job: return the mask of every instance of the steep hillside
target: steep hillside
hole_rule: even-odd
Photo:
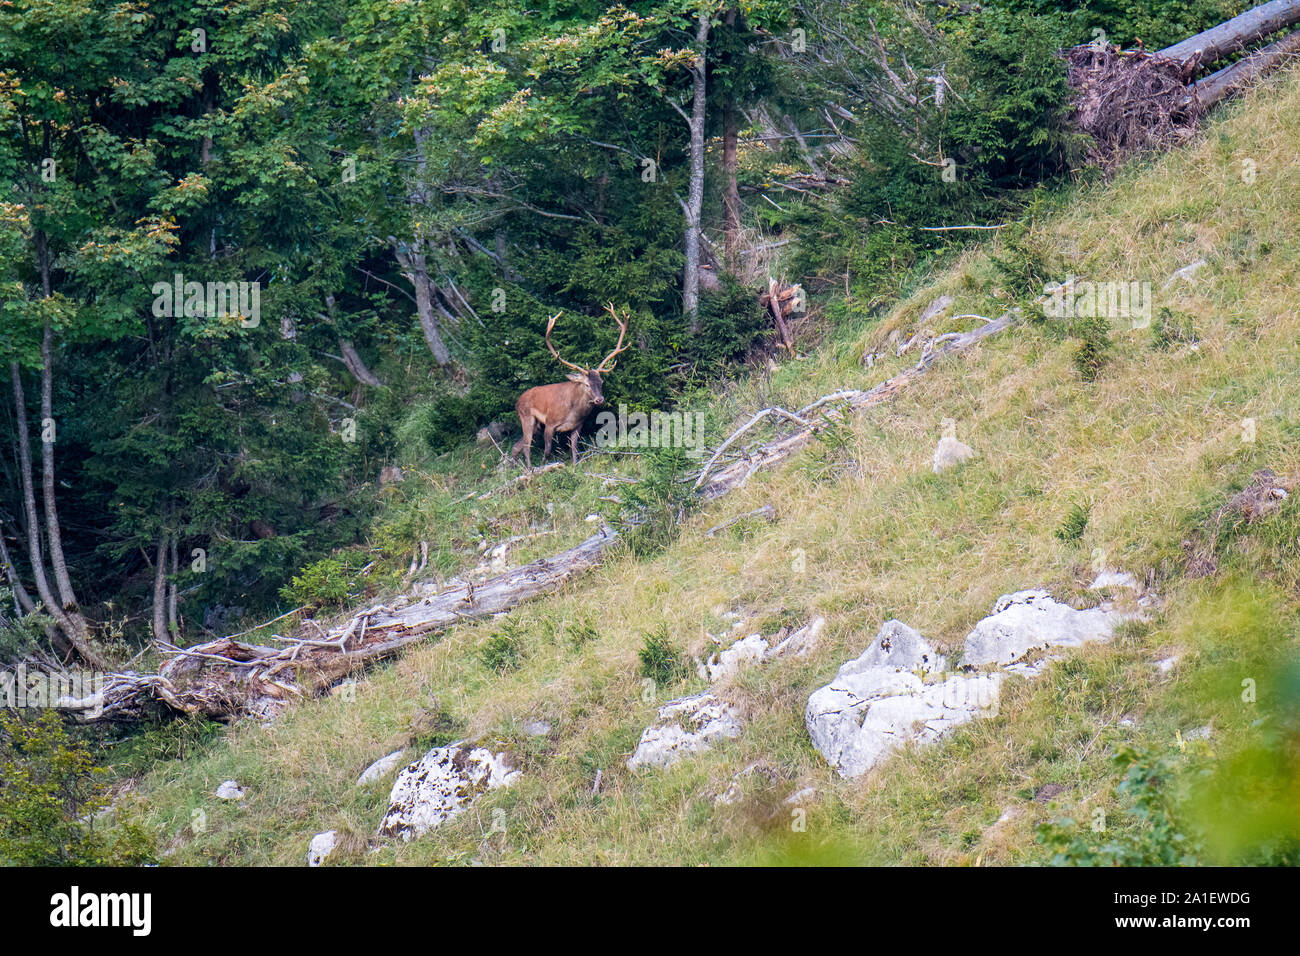
[[[312,834],[331,829],[350,835],[330,861],[357,864],[518,863],[728,863],[778,859],[984,865],[1050,861],[1055,848],[1036,839],[1037,824],[1069,816],[1083,839],[1098,807],[1106,812],[1108,840],[1143,845],[1139,825],[1125,811],[1142,787],[1115,790],[1127,770],[1112,759],[1122,747],[1149,755],[1147,780],[1170,805],[1192,772],[1250,758],[1265,726],[1287,719],[1277,675],[1300,635],[1300,509],[1292,497],[1260,520],[1225,526],[1217,510],[1261,468],[1300,476],[1300,288],[1300,191],[1293,146],[1300,138],[1300,72],[1288,70],[1218,116],[1190,146],[1075,193],[1065,207],[1038,212],[1029,228],[966,254],[881,316],[866,316],[852,300],[826,306],[841,325],[820,350],[717,398],[707,409],[718,439],[769,403],[794,409],[840,387],[867,387],[916,362],[918,351],[895,355],[937,296],[954,298],[947,316],[995,316],[1069,274],[1094,282],[1150,282],[1152,326],[1114,323],[1109,336],[1033,317],[959,358],[944,361],[897,399],[832,430],[782,468],[756,474],[745,487],[688,517],[674,543],[650,558],[624,552],[559,593],[494,620],[459,628],[368,675],[351,694],[301,704],[266,726],[246,721],[186,759],[157,764],[130,798],[180,863],[303,864]],[[1002,593],[1046,586],[1061,600],[1097,603],[1087,588],[1101,566],[1132,572],[1158,600],[1147,621],[1125,624],[1112,642],[1079,650],[1035,680],[1010,679],[996,717],[967,724],[938,745],[898,754],[860,780],[842,780],[813,748],[803,722],[807,696],[865,648],[885,620],[900,618],[949,654]],[[694,657],[713,649],[708,635],[728,632],[735,613],[746,635],[825,616],[827,628],[814,654],[745,669],[722,691],[746,716],[742,735],[667,770],[628,771],[625,763],[659,704],[707,686],[694,672],[648,691],[637,652],[657,632]],[[432,833],[406,844],[374,839],[393,777],[359,788],[356,776],[375,759],[403,747],[414,760],[429,747],[469,737],[521,756],[522,777]],[[1216,791],[1243,827],[1201,851],[1206,859],[1270,858],[1297,838],[1295,817],[1267,817],[1275,778],[1259,771],[1247,811]],[[584,536],[588,506],[605,508],[597,478],[582,483],[580,505],[568,501],[578,480],[559,468],[521,489],[533,512],[571,518],[553,539],[527,542],[529,558]],[[945,418],[979,457],[936,475],[930,461]],[[711,526],[771,503],[775,521],[746,521],[708,538]],[[401,491],[410,521],[438,521],[412,485]],[[756,761],[771,771],[740,776],[738,801],[717,805],[713,797]],[[1191,827],[1204,798],[1171,809],[1175,827]],[[785,798],[805,789],[806,827],[794,826]],[[243,801],[219,801],[213,793],[228,778],[248,788]],[[972,328],[979,318],[931,322],[933,334]],[[1277,840],[1263,849],[1254,825],[1269,827]],[[493,534],[526,532],[526,520]]]

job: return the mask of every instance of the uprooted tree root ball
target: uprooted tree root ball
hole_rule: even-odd
[[[1128,155],[1147,149],[1163,149],[1182,143],[1195,132],[1203,108],[1194,96],[1189,95],[1187,84],[1197,67],[1196,60],[1182,62],[1139,50],[1123,51],[1114,46],[1088,44],[1065,51],[1069,80],[1076,93],[1070,119],[1074,126],[1092,137],[1086,158],[1109,172]]]

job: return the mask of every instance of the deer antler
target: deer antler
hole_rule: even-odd
[[[550,339],[550,334],[557,319],[562,315],[562,311],[557,313],[549,319],[546,331],[545,338],[546,344],[552,355],[562,364],[579,372],[586,372],[587,370],[580,366],[574,364],[563,359],[556,351],[552,345]]]
[[[607,370],[606,363],[613,359],[626,348],[622,345],[627,328],[627,320],[620,318],[611,302],[605,308],[615,320],[620,329],[620,335],[615,348],[593,371],[600,372],[612,371],[615,365],[610,365]]]

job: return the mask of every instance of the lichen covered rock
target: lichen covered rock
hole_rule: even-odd
[[[463,743],[431,750],[420,760],[409,765],[400,772],[390,794],[390,805],[379,828],[379,835],[407,840],[420,836],[463,811],[479,796],[489,790],[513,784],[521,775],[513,756]]]
[[[689,755],[707,750],[720,740],[739,736],[742,730],[739,714],[732,705],[708,692],[671,701],[660,708],[655,722],[645,729],[636,750],[626,764],[634,770],[644,767],[668,767]]]

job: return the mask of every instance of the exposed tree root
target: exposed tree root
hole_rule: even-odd
[[[1186,83],[1194,72],[1194,65],[1139,51],[1122,51],[1113,46],[1088,44],[1066,51],[1070,83],[1077,93],[1070,118],[1074,126],[1091,136],[1087,160],[1109,171],[1132,153],[1147,149],[1163,149],[1179,144],[1195,132],[1201,109],[1199,102],[1186,97]]]

